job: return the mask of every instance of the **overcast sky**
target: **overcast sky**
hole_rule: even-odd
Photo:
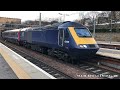
[[[20,18],[22,22],[28,20],[35,20],[39,19],[39,13],[41,13],[41,16],[42,20],[53,18],[60,18],[60,16],[63,21],[64,17],[63,19],[63,15],[58,14],[60,13],[63,14],[67,14],[70,16],[65,16],[65,20],[68,21],[72,21],[76,19],[79,19],[80,18],[79,13],[80,11],[4,11],[0,11],[0,17],[4,17],[15,18]],[[85,12],[84,11],[81,11],[81,12]],[[89,11],[85,11],[86,12],[87,12]]]
[[[60,18],[60,16],[63,20],[63,15],[58,14],[60,13],[64,14],[68,14],[71,16],[65,16],[65,20],[71,20],[71,21],[75,19],[78,19],[79,17],[79,11],[0,11],[0,17],[4,17],[15,18],[19,18],[23,21],[28,20],[35,20],[39,18],[39,13],[41,13],[42,20],[50,18]]]

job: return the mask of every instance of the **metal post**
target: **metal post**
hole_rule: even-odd
[[[80,18],[80,11],[79,13],[79,20]]]
[[[41,14],[40,12],[39,24],[40,28],[41,26]]]
[[[65,20],[65,13],[64,16],[63,23]]]
[[[110,43],[111,45],[112,33],[112,19],[110,19],[110,33],[111,31],[110,38]]]
[[[95,37],[95,18],[93,16],[93,22],[94,26],[93,33],[93,37]]]

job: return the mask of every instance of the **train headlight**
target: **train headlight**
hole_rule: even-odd
[[[96,43],[95,46],[96,48],[100,48],[99,47]]]
[[[86,47],[87,49],[87,45],[83,45],[85,49]]]
[[[84,48],[84,46],[83,45],[79,45],[80,48]]]
[[[87,45],[79,45],[80,48],[87,48]]]

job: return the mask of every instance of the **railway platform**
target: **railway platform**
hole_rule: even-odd
[[[18,78],[11,68],[4,59],[0,53],[0,79],[18,79]]]
[[[100,61],[100,64],[113,68],[116,70],[116,69],[119,70],[120,68],[120,64],[117,62],[113,60],[116,59],[119,61],[120,59],[120,48],[119,50],[113,49],[104,48],[100,48],[97,53],[99,55],[100,55],[113,58],[113,59],[110,63],[109,59],[105,61]]]
[[[13,51],[1,43],[0,44],[0,79],[57,79],[51,75],[35,65],[30,62]]]
[[[105,48],[100,48],[97,53],[97,54],[110,57],[120,59],[120,50],[111,49]]]
[[[120,42],[110,42],[110,41],[97,41],[97,42],[99,45],[105,45],[105,46],[103,46],[100,48],[99,51],[96,53],[100,55],[107,56],[109,57],[120,59],[120,50],[116,48],[119,48],[120,45]],[[107,45],[107,46],[106,45]],[[105,46],[106,46],[106,47]],[[103,47],[104,47],[104,48]]]

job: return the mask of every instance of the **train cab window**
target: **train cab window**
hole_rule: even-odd
[[[92,37],[92,36],[89,30],[85,28],[75,28],[75,30],[76,34],[80,37]]]
[[[60,30],[60,38],[64,37],[63,36],[63,32],[64,31]]]
[[[68,30],[65,30],[65,37],[64,37],[66,41],[69,37],[69,33]]]

